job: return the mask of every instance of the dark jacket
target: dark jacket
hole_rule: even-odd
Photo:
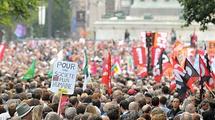
[[[169,120],[173,120],[175,116],[183,112],[178,108],[177,110],[171,109],[167,114],[167,118],[168,116]]]
[[[204,120],[215,120],[215,109],[211,109],[202,113],[203,119]]]

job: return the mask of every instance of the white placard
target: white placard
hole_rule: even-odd
[[[77,63],[70,62],[64,61],[56,61],[54,64],[53,73],[52,77],[51,88],[50,88],[52,92],[56,93],[61,89],[63,89],[67,92],[64,94],[73,94],[75,86],[77,71],[78,73],[78,67]]]

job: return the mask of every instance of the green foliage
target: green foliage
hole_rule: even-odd
[[[185,20],[186,21],[185,26],[188,26],[192,24],[192,22],[195,22],[200,23],[201,30],[207,30],[209,22],[215,24],[215,0],[178,0],[179,2],[183,7],[183,16]]]
[[[34,37],[47,37],[48,21],[48,0],[43,0],[43,5],[47,6],[46,7],[46,22],[44,26],[40,26],[38,23],[38,7],[41,3],[41,0],[0,0],[0,26],[3,26],[10,27],[10,29],[14,28],[16,23],[23,23],[28,26],[28,30],[33,30]],[[52,0],[53,4],[52,9],[52,36],[55,37],[67,37],[64,35],[70,32],[71,11],[69,1],[71,0]],[[7,32],[11,32],[13,31],[9,31]],[[30,32],[27,36],[29,36]]]
[[[36,9],[38,4],[38,0],[1,0],[0,3],[0,25],[11,26],[15,21],[19,21],[26,20],[31,16],[31,12],[35,10]]]
[[[52,9],[52,14],[51,18],[52,20],[52,37],[60,37],[62,38],[67,37],[67,36],[70,31],[70,26],[71,16],[72,10],[71,12],[69,1],[71,0],[53,0]],[[44,26],[40,26],[38,23],[38,13],[33,13],[36,15],[32,15],[32,17],[29,22],[28,20],[29,26],[33,27],[34,33],[34,37],[48,37],[48,17],[48,3],[45,3],[47,7],[46,8],[46,21]]]
[[[53,4],[52,19],[52,35],[55,37],[66,37],[65,34],[69,32],[70,32],[70,28],[71,14],[72,10],[71,12],[69,1],[71,0],[55,0]]]

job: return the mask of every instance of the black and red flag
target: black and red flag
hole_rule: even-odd
[[[186,81],[189,77],[185,70],[179,65],[177,58],[173,59],[173,72],[175,79],[177,92],[178,92],[181,98],[185,98],[186,97],[186,93],[188,88],[186,84],[187,81]]]
[[[164,49],[160,49],[162,50],[157,62],[154,66],[153,71],[154,80],[158,82],[160,82],[161,78],[162,78],[164,72],[170,67],[172,67],[172,63],[171,65],[170,60],[165,50]]]
[[[187,75],[190,77],[187,77],[186,84],[189,88],[192,93],[194,93],[193,85],[196,81],[197,80],[199,79],[199,74],[198,73],[193,66],[189,61],[187,58],[185,61],[185,63],[184,70],[185,68]]]
[[[206,83],[208,87],[213,88],[214,88],[214,82],[211,75],[209,61],[208,62],[206,57],[206,65],[205,63],[201,57],[200,55],[199,57],[199,62],[200,74],[201,80],[200,81],[201,85],[205,84]]]

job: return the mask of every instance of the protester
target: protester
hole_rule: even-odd
[[[38,120],[42,119],[47,120],[128,120],[162,120],[187,119],[198,120],[202,118],[205,120],[211,120],[214,116],[214,102],[213,89],[206,89],[206,86],[200,98],[200,90],[196,89],[196,93],[192,93],[189,85],[185,84],[186,92],[182,95],[175,86],[174,90],[171,85],[181,81],[173,81],[178,78],[170,78],[174,76],[163,75],[162,79],[158,82],[154,80],[153,76],[150,77],[138,75],[138,69],[131,60],[133,53],[131,46],[136,46],[140,43],[136,41],[129,41],[129,43],[119,43],[116,41],[106,41],[98,42],[85,40],[85,42],[69,41],[43,40],[36,41],[9,42],[4,53],[4,58],[0,63],[0,119],[17,119]],[[56,60],[61,61],[70,61],[78,64],[78,70],[73,94],[68,95],[61,93],[53,93],[50,89],[52,85],[52,76],[53,64]],[[111,81],[107,84],[102,83],[102,79],[104,79],[104,74],[103,70],[108,64],[107,55],[109,49],[111,57]],[[84,53],[81,52],[86,48],[88,56],[88,67],[90,75],[90,79],[87,83],[85,89],[83,89],[85,77],[85,73],[82,68],[84,64]],[[26,73],[31,65],[33,66],[34,74],[30,79],[26,79]],[[64,95],[68,98],[61,104]],[[197,86],[200,82],[196,81],[193,85]],[[129,35],[127,35],[126,40],[129,40]],[[103,63],[103,61],[107,61],[107,63]],[[33,63],[35,59],[35,66]],[[204,98],[201,102],[200,100]]]

